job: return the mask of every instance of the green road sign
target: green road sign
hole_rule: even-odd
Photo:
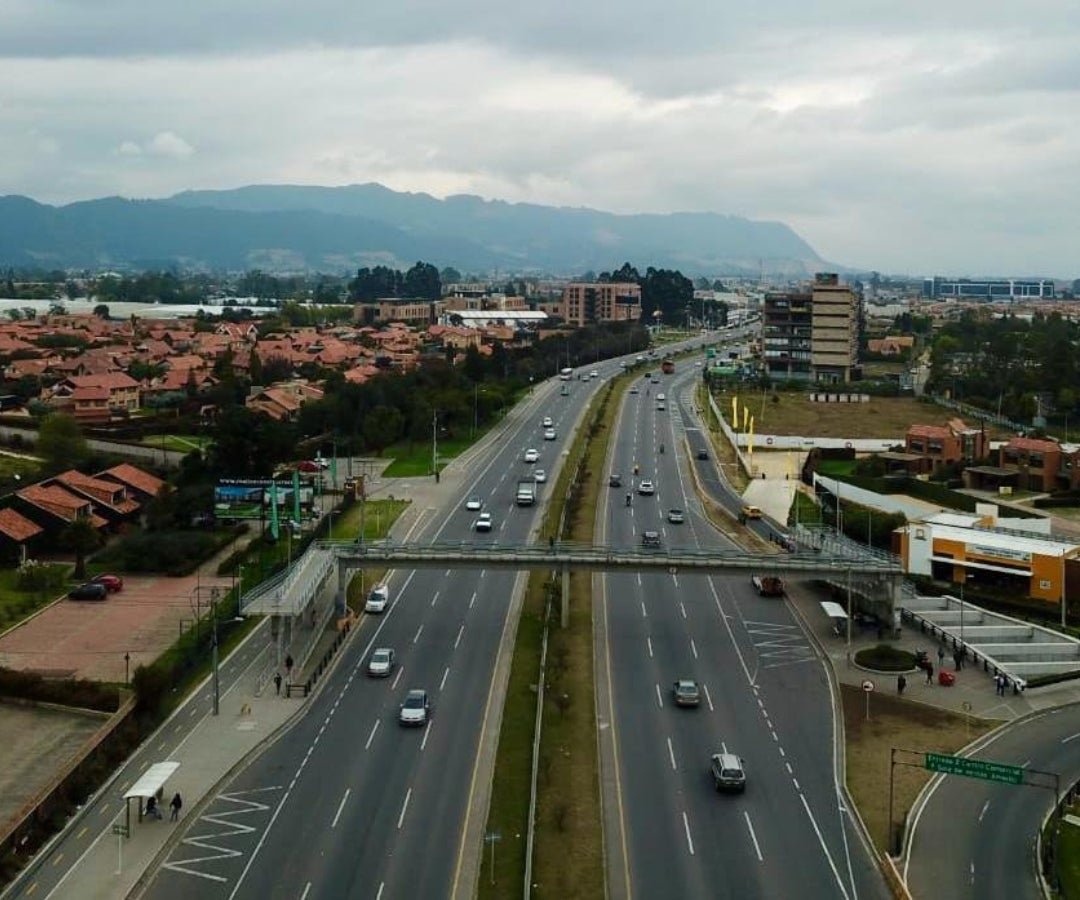
[[[1024,783],[1024,771],[1022,767],[969,758],[933,753],[925,753],[925,768],[929,770],[1007,784],[1020,785]]]

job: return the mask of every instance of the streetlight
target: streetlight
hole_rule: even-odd
[[[437,484],[439,480],[439,474],[437,466],[437,430],[438,424],[437,415],[437,410],[433,410],[432,427],[432,462],[433,474]]]
[[[961,580],[960,587],[960,635],[961,653],[964,653],[966,645],[964,639],[964,610],[965,604],[964,595],[966,582],[973,574],[965,571]]]

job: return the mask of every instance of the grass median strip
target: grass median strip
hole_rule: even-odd
[[[534,857],[532,881],[538,896],[603,897],[604,879],[592,655],[592,610],[589,574],[571,575],[571,612],[569,628],[559,627],[559,581],[547,573],[530,577],[519,623],[502,720],[486,832],[501,834],[492,868],[488,843],[478,888],[479,898],[520,897],[523,891],[539,667],[545,615],[550,594],[552,603],[539,764]],[[603,459],[617,406],[611,385],[600,392],[588,411],[552,492],[542,536],[591,543]],[[556,535],[559,522],[565,522],[565,534]]]

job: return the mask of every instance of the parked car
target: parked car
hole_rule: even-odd
[[[106,599],[108,593],[105,585],[100,583],[92,582],[88,582],[69,590],[68,598],[74,600],[100,601]]]
[[[493,522],[491,514],[487,512],[482,512],[477,518],[474,523],[474,530],[478,532],[490,532],[493,526]]]
[[[114,574],[101,574],[96,576],[92,580],[93,583],[104,585],[108,593],[123,591],[123,581],[122,577]]]
[[[408,692],[405,700],[399,708],[399,723],[404,726],[421,726],[427,723],[430,713],[430,706],[427,693],[424,689],[413,689]]]
[[[674,682],[672,692],[674,704],[678,706],[695,707],[700,704],[700,688],[696,681],[689,679],[679,679]]]
[[[733,753],[719,753],[711,756],[710,769],[717,791],[725,791],[740,792],[744,790],[746,785],[746,776],[742,760]]]
[[[393,649],[389,648],[379,648],[374,651],[369,659],[367,670],[368,674],[373,677],[387,677],[392,673],[395,663],[395,653]]]
[[[469,511],[479,511],[482,507],[482,499],[477,495],[473,495],[468,498],[466,502],[466,509]]]

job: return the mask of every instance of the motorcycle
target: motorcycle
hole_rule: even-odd
[[[627,507],[631,507],[632,503],[632,494],[627,492],[626,497],[626,505]]]

